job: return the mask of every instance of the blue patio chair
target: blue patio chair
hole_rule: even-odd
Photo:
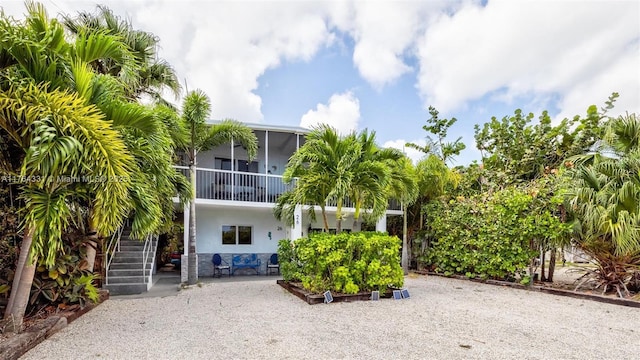
[[[269,274],[271,269],[276,269],[277,271],[278,276],[279,274],[279,270],[280,266],[278,260],[278,255],[275,253],[271,255],[271,256],[268,263],[267,262],[266,274],[264,275],[268,275]]]
[[[229,264],[224,259],[223,260],[219,254],[214,254],[212,258],[213,268],[213,276],[214,278],[217,273],[217,277],[221,277],[222,271],[226,270],[230,278],[231,273]]]

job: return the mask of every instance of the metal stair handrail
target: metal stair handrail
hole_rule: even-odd
[[[110,266],[112,261],[115,256],[115,253],[120,251],[120,242],[121,238],[125,225],[122,225],[113,233],[106,250],[104,254],[105,272],[105,284],[109,284],[109,272]]]
[[[143,259],[142,263],[143,277],[144,282],[149,286],[152,281],[152,276],[155,259],[152,259],[151,267],[149,268],[149,272],[147,276],[147,262],[152,254],[153,250],[153,246],[156,239],[158,235],[152,234],[146,236],[143,251]]]

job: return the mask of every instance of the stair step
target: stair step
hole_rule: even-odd
[[[120,252],[124,252],[137,251],[141,252],[144,250],[144,246],[142,245],[123,245],[121,244],[120,248]]]
[[[112,263],[112,264],[117,263],[137,263],[142,264],[142,256],[117,256],[113,258]]]
[[[144,246],[144,242],[139,241],[135,240],[122,240],[121,238],[120,245],[123,246]]]
[[[142,269],[142,263],[140,262],[123,262],[119,263],[113,262],[110,266],[110,270],[125,270]],[[147,270],[151,268],[151,263],[147,263],[146,266]]]
[[[143,256],[145,252],[141,250],[135,250],[133,251],[122,251],[116,252],[115,256],[118,257],[118,256],[123,257],[136,257],[140,256],[141,257]]]
[[[129,284],[125,283],[119,283],[117,284],[112,284],[104,285],[104,289],[105,288],[109,290],[110,295],[114,296],[118,295],[122,295],[139,294],[147,291],[147,285],[138,283]]]
[[[118,284],[122,283],[131,284],[145,284],[145,277],[143,276],[117,276],[111,277],[111,276],[108,278],[109,284]]]
[[[143,270],[141,266],[141,264],[136,264],[135,268],[133,267],[129,269],[110,269],[108,273],[109,278],[113,277],[124,276],[143,276]],[[149,268],[148,267],[147,272],[148,273],[149,272]]]
[[[147,291],[147,285],[144,274],[150,274],[157,249],[157,239],[146,245],[145,249],[145,239],[136,239],[131,237],[131,227],[122,229],[119,245],[119,251],[115,253],[113,258],[109,267],[108,276],[109,285],[104,285],[104,288],[109,290],[110,294],[114,296],[132,294],[139,294]],[[145,250],[149,251],[146,264],[142,264],[145,257]]]

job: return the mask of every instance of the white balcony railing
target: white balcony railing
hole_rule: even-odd
[[[277,198],[283,193],[295,186],[295,180],[290,184],[285,183],[281,175],[263,174],[233,171],[216,169],[196,168],[196,199],[243,201],[265,203],[275,203]],[[176,169],[189,179],[189,168],[185,166],[175,166]],[[391,201],[388,208],[390,210],[402,210],[399,202]],[[349,199],[345,199],[343,206],[348,208],[354,206]],[[335,202],[326,204],[329,206],[336,206]]]
[[[282,176],[276,175],[241,172],[215,169],[196,168],[196,198],[202,199],[217,200],[246,201],[252,202],[275,203],[276,199],[283,193],[292,187],[294,183],[288,184],[283,181]],[[188,167],[182,166],[176,166],[176,169],[189,178],[189,171]]]

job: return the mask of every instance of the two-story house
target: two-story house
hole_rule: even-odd
[[[305,141],[305,135],[310,131],[306,128],[260,124],[246,124],[254,130],[258,143],[258,152],[255,159],[249,160],[246,152],[241,145],[230,143],[208,151],[197,154],[196,195],[196,235],[199,276],[211,276],[213,272],[212,259],[213,254],[218,254],[230,263],[232,254],[257,253],[261,259],[262,265],[261,274],[265,273],[265,266],[270,256],[277,251],[277,244],[280,239],[295,239],[306,236],[309,232],[323,228],[319,213],[315,222],[311,221],[304,206],[297,207],[293,226],[288,226],[274,217],[273,210],[277,197],[293,185],[282,182],[282,175],[290,157]],[[184,211],[184,253],[182,257],[182,277],[186,282],[187,270],[187,260],[189,211],[188,206]],[[344,211],[348,214],[343,223],[343,229],[350,231],[357,231],[361,229],[352,229],[354,209],[348,204]],[[330,227],[335,228],[335,207],[327,206]],[[377,221],[376,230],[386,231],[386,215]],[[387,210],[387,215],[402,215],[400,206]],[[176,166],[179,170],[188,176],[188,166]]]

